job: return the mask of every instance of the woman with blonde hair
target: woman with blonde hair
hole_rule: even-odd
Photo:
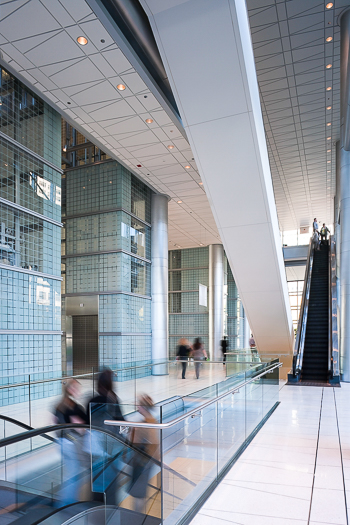
[[[144,511],[143,506],[147,493],[148,481],[151,476],[151,470],[154,464],[153,458],[159,461],[159,439],[158,430],[154,428],[143,428],[139,427],[133,429],[131,440],[139,452],[135,451],[132,463],[133,471],[129,494],[136,499],[135,508],[138,512]],[[157,422],[151,412],[152,407],[154,407],[154,403],[151,397],[147,393],[139,396],[137,404],[137,410],[143,417],[143,421],[147,423],[156,424]]]

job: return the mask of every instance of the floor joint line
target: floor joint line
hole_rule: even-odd
[[[341,463],[342,473],[343,483],[344,493],[345,505],[346,519],[347,525],[349,525],[348,513],[347,504],[346,488],[345,479],[344,469],[343,458],[341,441],[340,434],[338,417],[337,406],[336,400],[335,389],[333,388],[334,401],[336,417],[337,425],[338,436],[340,452]]]
[[[319,447],[320,430],[321,422],[322,408],[323,402],[324,388],[322,388],[322,393],[320,407],[319,423],[318,428],[318,433],[317,437],[316,450],[314,468],[312,485],[310,501],[309,513],[308,518],[307,525],[310,525],[311,511],[312,507],[313,493],[314,489],[315,477],[317,463],[318,445]]]

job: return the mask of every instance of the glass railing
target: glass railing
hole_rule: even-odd
[[[206,387],[219,383],[227,377],[240,371],[249,365],[241,364],[243,359],[248,363],[253,360],[260,362],[259,358],[250,356],[244,352],[232,358],[237,361],[223,367],[223,362],[203,361],[199,364],[199,379],[196,378],[196,364],[191,358],[187,361],[185,380],[182,379],[182,362],[177,360],[145,363],[141,362],[126,363],[122,368],[112,367],[114,382],[114,388],[125,404],[135,404],[139,394],[147,390],[156,402],[176,394],[184,395],[198,389],[198,385]],[[60,399],[63,383],[73,377],[80,382],[80,402],[85,408],[97,387],[99,368],[90,371],[72,376],[66,376],[52,377],[51,373],[2,377],[0,387],[0,413],[14,418],[34,428],[48,425],[53,423],[52,414]],[[162,375],[157,375],[161,367]]]
[[[56,513],[55,522],[63,524],[74,516],[74,523],[85,523],[87,513],[100,524],[123,522],[121,516],[131,524],[146,519],[149,524],[175,524],[191,517],[200,502],[207,496],[278,403],[279,381],[278,372],[280,364],[276,361],[267,363],[258,363],[218,382],[184,395],[177,395],[156,403],[152,407],[135,403],[120,404],[118,411],[113,404],[90,404],[90,425],[58,425],[32,430],[21,428],[8,418],[0,421],[4,428],[0,445],[0,484],[1,500],[7,502],[1,510],[0,523],[2,518],[8,523],[26,516],[26,523],[38,523],[46,517]],[[115,420],[116,415],[121,413],[124,420]]]

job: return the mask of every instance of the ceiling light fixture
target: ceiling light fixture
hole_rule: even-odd
[[[185,169],[189,169],[192,167],[190,165],[186,165],[185,168]]]
[[[331,106],[327,106],[327,108],[325,109],[329,110],[333,107]]]
[[[149,124],[153,123],[153,119],[149,118],[144,121]]]
[[[332,38],[334,37],[330,36],[326,38],[326,42],[330,42],[334,39]]]
[[[327,9],[331,9],[333,7],[333,3],[329,2],[331,3],[327,3],[326,6]]]
[[[326,67],[328,69],[332,68],[332,64],[327,64]]]
[[[328,91],[332,90],[332,87],[330,86],[325,89]]]
[[[327,170],[327,173],[330,173],[330,170]]]
[[[77,41],[80,45],[85,46],[88,42],[87,38],[83,36],[79,36],[77,39]]]
[[[327,140],[331,140],[331,137],[327,137]]]
[[[183,202],[180,200],[178,200],[177,203],[181,204]]]
[[[327,122],[327,126],[331,126],[331,125],[330,121],[328,124]]]
[[[328,151],[327,149],[327,153],[330,153],[331,152],[330,148]]]
[[[122,84],[118,84],[117,87],[118,90],[122,91],[126,89],[126,86]]]
[[[203,182],[199,182],[199,185],[203,185]]]
[[[198,245],[202,246],[205,244],[201,243]]]
[[[66,152],[67,150],[67,146],[66,144],[63,148],[63,152]]]
[[[175,148],[173,147],[175,146],[171,145],[166,146],[169,148],[167,149],[171,149],[170,150]]]
[[[327,160],[327,163],[331,163],[330,159],[328,162]]]

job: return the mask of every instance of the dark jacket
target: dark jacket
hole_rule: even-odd
[[[181,345],[178,347],[177,356],[178,357],[182,358],[180,359],[188,358],[189,356],[190,348],[186,345]]]
[[[101,395],[94,396],[89,402],[87,406],[87,423],[90,424],[90,409],[92,418],[91,424],[94,426],[104,427],[104,419],[110,419],[123,421],[125,420],[121,412],[119,401],[118,397],[113,393],[113,398]],[[108,427],[110,431],[112,427]]]

